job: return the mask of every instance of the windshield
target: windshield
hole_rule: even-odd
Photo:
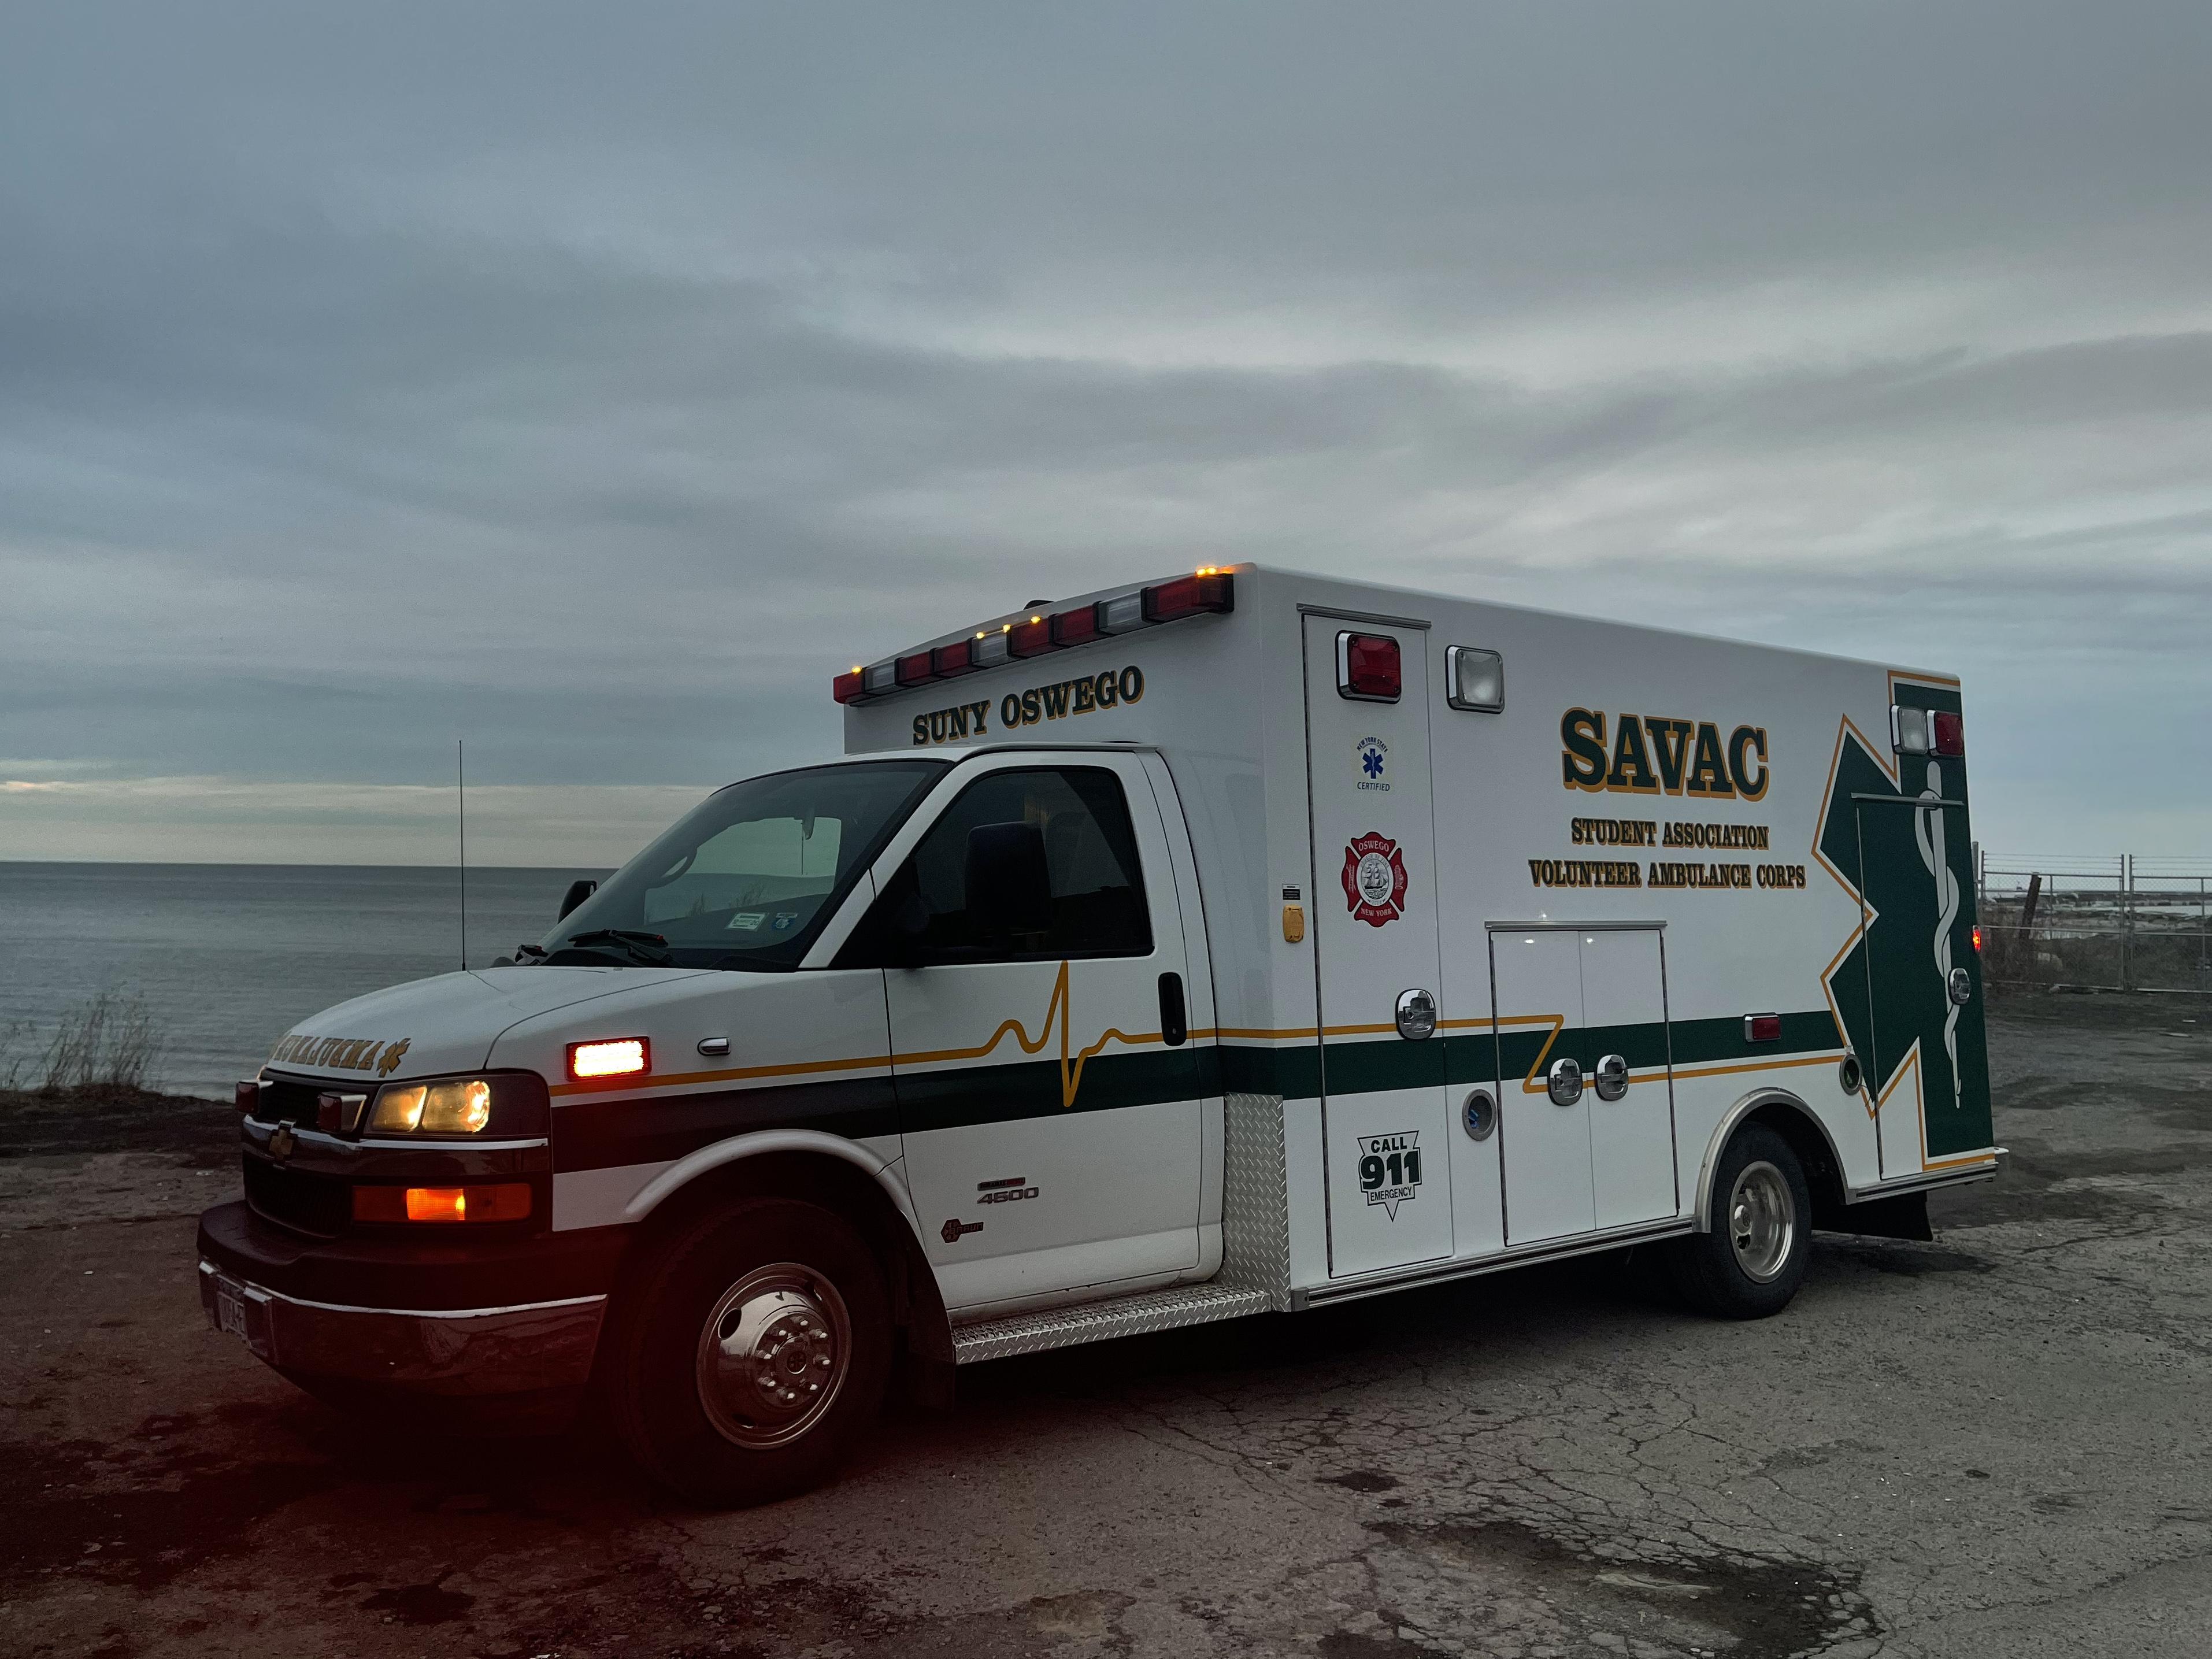
[[[750,779],[718,791],[633,859],[543,939],[549,963],[623,963],[773,969],[795,966],[859,873],[946,767],[947,762],[918,759],[814,768]]]

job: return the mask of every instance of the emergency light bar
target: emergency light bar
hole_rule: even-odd
[[[902,653],[873,665],[858,665],[833,678],[833,698],[840,704],[857,704],[933,681],[953,678],[1015,659],[1027,659],[1194,616],[1228,613],[1234,610],[1233,572],[1208,566],[1194,573],[1049,615],[1042,611],[944,645]]]

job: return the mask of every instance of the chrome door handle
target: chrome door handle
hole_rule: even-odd
[[[1547,1072],[1547,1091],[1553,1103],[1561,1106],[1571,1106],[1579,1102],[1583,1091],[1583,1074],[1578,1061],[1570,1058],[1562,1058],[1553,1062]]]
[[[1396,1000],[1395,1016],[1396,1028],[1401,1037],[1410,1040],[1423,1040],[1433,1035],[1437,1024],[1437,1007],[1433,994],[1425,989],[1415,988],[1402,992]]]
[[[1618,1054],[1610,1054],[1600,1057],[1591,1079],[1600,1101],[1613,1102],[1621,1099],[1629,1085],[1629,1067],[1624,1057]]]

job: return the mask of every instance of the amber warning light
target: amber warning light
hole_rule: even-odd
[[[649,1071],[649,1046],[647,1039],[639,1037],[572,1043],[568,1047],[568,1071],[571,1079],[586,1080],[641,1073]]]

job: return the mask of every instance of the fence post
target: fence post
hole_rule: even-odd
[[[2122,987],[2124,991],[2131,992],[2135,989],[2133,967],[2135,936],[2133,854],[2124,853],[2121,857],[2123,926]]]

